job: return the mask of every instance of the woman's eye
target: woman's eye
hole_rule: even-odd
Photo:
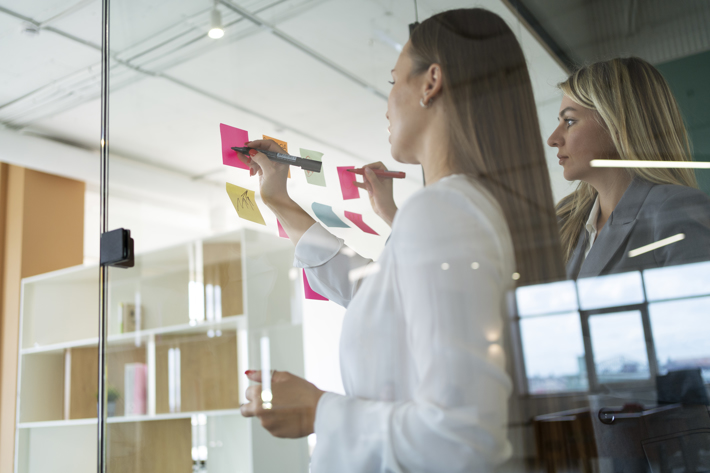
[[[394,85],[394,81],[388,81],[389,84]]]
[[[574,124],[575,120],[571,119],[566,119],[564,120],[568,127],[572,126]]]

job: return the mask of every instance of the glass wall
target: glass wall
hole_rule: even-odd
[[[282,472],[362,471],[651,472],[710,470],[710,419],[707,386],[710,381],[710,171],[708,165],[710,6],[702,0],[672,7],[661,2],[556,2],[487,0],[476,5],[497,16],[462,11],[446,18],[438,44],[428,18],[448,10],[473,7],[466,1],[350,0],[128,0],[110,3],[109,150],[109,228],[128,228],[135,241],[135,266],[109,269],[106,356],[106,462],[108,472]],[[16,472],[96,470],[97,260],[87,267],[25,280]],[[627,109],[557,88],[579,65],[636,55],[665,78],[675,101],[653,95],[625,96],[641,89],[629,72],[620,84],[596,82]],[[82,2],[57,25],[69,42],[99,44],[100,2]],[[77,104],[51,122],[57,135],[98,130],[96,93],[83,111]],[[347,170],[376,163],[405,176],[358,175]],[[680,120],[653,121],[645,112],[672,107],[678,102]],[[252,148],[283,153],[281,161],[232,149],[258,139]],[[524,70],[521,96],[499,85]],[[682,162],[683,128],[688,132],[691,154]],[[409,39],[421,27],[417,56]],[[499,42],[498,37],[515,38],[521,50]],[[660,161],[666,174],[647,171]],[[605,168],[605,159],[628,165]],[[557,216],[553,206],[572,206]],[[572,231],[564,225],[577,212]],[[321,164],[320,172],[301,167]]]

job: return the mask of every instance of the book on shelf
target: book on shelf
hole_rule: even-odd
[[[147,402],[147,365],[143,363],[130,363],[125,365],[124,372],[124,415],[145,415]]]

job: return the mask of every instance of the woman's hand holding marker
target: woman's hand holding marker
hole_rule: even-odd
[[[271,380],[271,391],[266,397],[262,393],[262,384],[256,384],[248,387],[246,391],[247,402],[241,406],[241,412],[244,417],[256,417],[260,420],[263,427],[276,437],[285,438],[300,438],[313,433],[316,409],[321,396],[325,393],[309,382],[290,373],[283,371],[274,371]],[[249,370],[245,373],[252,382],[262,383],[262,371]]]
[[[250,176],[259,175],[260,188],[260,192],[263,202],[270,207],[290,200],[287,189],[287,182],[289,166],[271,160],[263,154],[255,150],[251,150],[249,156],[238,153],[239,158],[250,167]],[[246,142],[243,146],[276,152],[283,152],[282,148],[272,140],[257,140]]]
[[[368,193],[371,205],[376,214],[386,222],[391,227],[395,215],[398,209],[394,201],[393,192],[393,179],[389,178],[381,178],[374,173],[372,169],[387,170],[386,166],[381,162],[364,165],[363,183],[355,182],[354,185],[359,188],[366,190]]]

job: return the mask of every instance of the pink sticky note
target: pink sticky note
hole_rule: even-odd
[[[379,234],[366,224],[364,223],[362,215],[354,212],[344,211],[345,217],[352,221],[354,224],[364,232],[369,233],[375,235]]]
[[[277,218],[278,233],[280,237],[289,239],[289,237],[285,231],[280,223],[280,222]]]
[[[359,188],[354,185],[356,181],[356,174],[347,171],[347,169],[354,169],[354,166],[347,166],[343,167],[337,167],[343,198],[345,200],[355,199],[359,198]]]
[[[237,152],[231,149],[233,147],[243,147],[248,140],[248,132],[240,129],[223,124],[220,124],[221,144],[222,148],[223,164],[248,170],[249,166],[242,162],[238,157]]]
[[[327,301],[328,299],[322,296],[313,290],[310,286],[307,279],[306,274],[304,268],[303,272],[304,290],[306,299],[318,300],[322,300]]]

